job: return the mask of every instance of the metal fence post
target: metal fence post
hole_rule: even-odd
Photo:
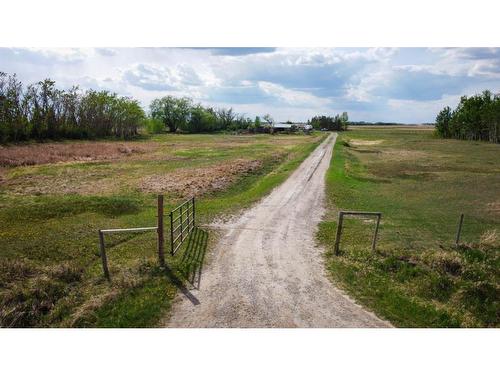
[[[108,266],[106,254],[105,250],[104,233],[100,230],[99,230],[100,250],[100,254],[102,262],[103,269],[104,275],[108,281],[110,280],[110,276]]]
[[[164,235],[163,212],[163,195],[158,195],[157,210],[157,223],[158,245],[158,253],[160,266],[164,266],[165,262],[164,253]]]
[[[190,200],[189,200],[186,207],[186,214],[187,226],[188,236],[191,227],[190,220],[191,222],[190,215]]]
[[[339,212],[337,227],[336,239],[335,242],[334,251],[335,255],[338,255],[339,254],[339,250],[340,238],[342,229],[343,217],[343,213],[341,212]]]
[[[463,212],[460,216],[459,224],[458,227],[456,237],[456,242],[455,244],[457,248],[459,245],[461,233],[464,217],[464,216]]]
[[[195,198],[193,195],[192,199],[192,203],[193,217],[192,224],[193,222],[193,229],[195,226]]]
[[[180,228],[180,237],[181,243],[183,240],[183,205],[181,205],[179,210],[180,220],[180,224],[179,222]]]
[[[379,214],[378,213],[377,218],[376,226],[372,243],[372,251],[375,252],[377,236],[378,233],[381,216],[381,214]]]
[[[173,216],[173,212],[174,211],[170,212],[170,225],[171,231],[170,229],[171,247],[171,255],[174,255],[174,239]]]

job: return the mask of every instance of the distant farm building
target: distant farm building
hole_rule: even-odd
[[[276,123],[272,125],[273,132],[281,132],[285,131],[289,132],[300,131],[308,131],[312,130],[312,126],[310,124],[304,123],[293,123],[287,122],[289,123]]]

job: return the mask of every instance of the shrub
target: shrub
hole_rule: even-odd
[[[157,134],[161,133],[165,131],[165,128],[163,124],[160,120],[156,118],[148,117],[144,122],[144,126],[149,134]]]

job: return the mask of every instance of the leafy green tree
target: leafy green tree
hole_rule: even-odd
[[[215,131],[217,127],[217,118],[214,112],[209,110],[199,104],[190,108],[189,119],[186,123],[182,125],[181,129],[188,132],[192,133],[211,132]]]
[[[257,128],[261,126],[261,121],[259,116],[256,116],[255,119],[254,124],[256,128],[257,126]]]
[[[146,129],[149,134],[157,134],[162,133],[165,129],[164,123],[155,118],[149,117],[145,119],[144,124],[144,125]]]
[[[500,131],[499,127],[500,117],[500,99],[498,95],[494,95],[489,91],[485,90],[483,93],[469,97],[462,96],[456,108],[452,112],[449,107],[445,107],[436,118],[436,133],[442,137],[469,140],[481,140],[499,143],[500,141],[499,137]]]
[[[218,109],[216,114],[219,125],[220,130],[225,130],[230,129],[237,115],[236,114],[233,110],[232,108],[227,109],[221,108],[222,109]]]
[[[340,118],[341,120],[342,131],[343,130],[347,130],[348,126],[349,119],[348,114],[347,112],[343,112]]]
[[[28,86],[24,90],[21,82],[17,80],[15,75],[10,76],[0,72],[0,142],[17,141],[30,139],[85,138],[112,136],[127,138],[134,136],[138,133],[138,127],[144,122],[144,112],[138,101],[124,97],[119,97],[114,93],[90,90],[82,94],[76,86],[66,91],[56,88],[54,81],[47,79]]]
[[[342,115],[328,116],[315,116],[309,121],[313,128],[318,130],[323,129],[334,131],[340,131],[347,130],[348,122],[348,115],[346,111]]]
[[[267,123],[268,126],[272,126],[274,124],[274,120],[271,116],[270,114],[267,114],[263,116],[263,120]]]
[[[191,99],[187,98],[178,98],[171,96],[167,96],[158,99],[154,99],[150,105],[150,113],[152,117],[163,122],[166,128],[168,128],[170,132],[176,132],[179,127],[185,127],[189,119],[190,112],[192,105]]]
[[[447,138],[451,136],[450,125],[451,120],[452,116],[452,112],[450,107],[446,106],[443,110],[440,111],[436,118],[436,130],[437,134],[443,137]]]

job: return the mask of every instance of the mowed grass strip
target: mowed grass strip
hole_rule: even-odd
[[[386,128],[356,129],[342,134],[337,141],[327,178],[328,212],[318,231],[319,241],[328,249],[326,262],[331,277],[359,301],[397,326],[406,327],[496,327],[500,325],[499,287],[500,257],[500,146],[486,143],[438,139],[429,131],[411,128]],[[332,255],[338,210],[354,210],[379,211],[383,213],[376,254],[371,254],[370,247],[374,226],[373,220],[345,219],[339,257]],[[453,246],[460,213],[465,213],[461,246]]]
[[[301,135],[176,135],[164,134],[137,141],[138,147],[149,151],[119,157],[115,160],[67,161],[56,163],[3,168],[0,192],[0,326],[29,327],[150,327],[160,324],[177,292],[189,294],[189,289],[197,285],[212,244],[216,241],[216,233],[200,228],[194,232],[175,257],[167,256],[165,270],[157,266],[156,236],[154,232],[105,235],[112,281],[108,283],[103,277],[99,254],[97,229],[151,226],[156,225],[156,194],[143,191],[139,186],[145,177],[167,175],[173,171],[209,169],[244,161],[256,162],[259,167],[231,174],[226,184],[214,187],[211,180],[201,182],[197,199],[197,222],[203,226],[219,216],[232,214],[250,205],[268,193],[292,172],[324,138],[325,134]],[[165,213],[182,202],[185,197],[165,190]],[[155,145],[142,146],[146,141]]]

